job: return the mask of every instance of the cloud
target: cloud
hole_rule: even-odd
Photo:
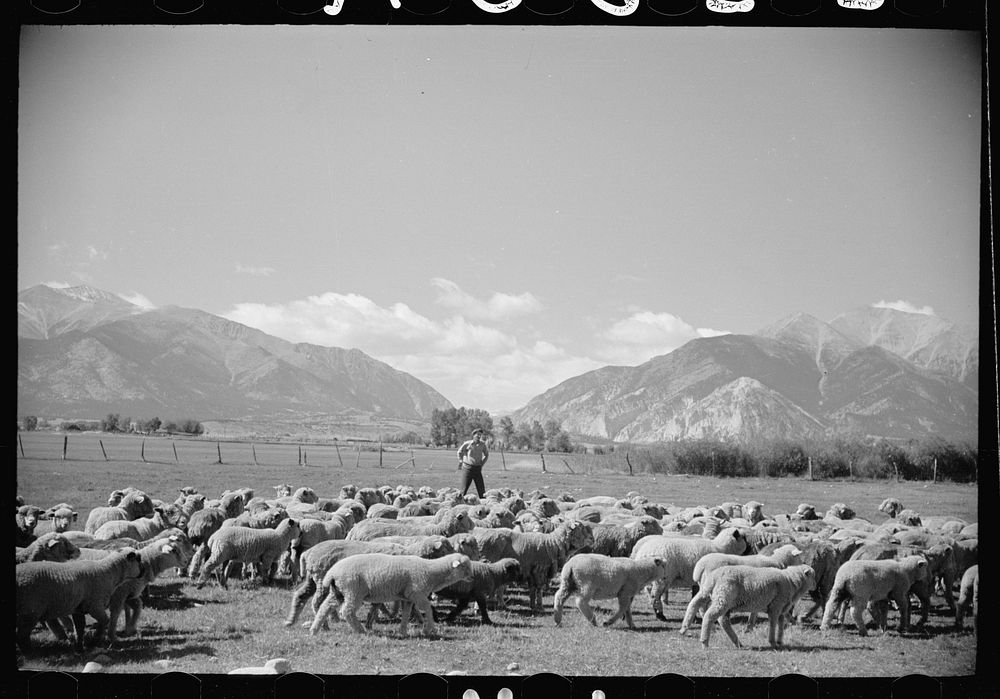
[[[292,342],[306,342],[318,345],[358,349],[429,384],[455,404],[495,411],[511,410],[522,406],[532,397],[573,376],[599,367],[603,362],[574,355],[545,340],[520,341],[517,337],[498,328],[457,315],[438,320],[426,317],[402,302],[383,307],[363,295],[329,292],[281,304],[240,303],[223,316]]]
[[[133,292],[129,294],[118,294],[119,297],[128,302],[147,310],[155,309],[156,307],[147,297],[137,292]]]
[[[93,261],[96,260],[107,260],[108,256],[107,251],[103,251],[92,245],[87,245],[85,249],[87,253],[89,260]]]
[[[74,285],[65,282],[53,281],[43,282],[44,285],[54,289],[59,289],[68,288]]]
[[[929,315],[936,315],[932,307],[926,306],[919,308],[905,300],[899,300],[892,302],[882,300],[871,305],[875,308],[885,308],[910,313]]]
[[[497,292],[484,302],[461,289],[455,282],[435,276],[430,282],[438,291],[437,302],[443,306],[460,312],[477,320],[492,320],[496,321],[538,312],[543,308],[541,302],[530,292],[515,295]]]
[[[631,315],[614,323],[602,335],[605,342],[598,355],[611,362],[629,365],[640,364],[655,356],[671,352],[692,339],[728,334],[728,332],[706,328],[696,328],[677,316],[664,312],[656,313],[646,310],[633,310]]]
[[[238,262],[236,264],[236,272],[239,274],[246,274],[252,276],[269,276],[276,271],[274,268],[268,267],[246,266]]]

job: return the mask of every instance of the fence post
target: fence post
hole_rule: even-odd
[[[251,444],[253,460],[254,462],[254,466],[259,465],[258,463],[257,456],[255,450],[255,445]]]
[[[307,466],[308,466],[307,456],[307,452],[303,450],[302,454],[303,458],[302,465]]]
[[[544,455],[543,453],[540,453],[542,470],[543,473],[547,473],[545,464]]]
[[[141,460],[144,464],[146,461],[144,455],[145,438],[144,440],[143,438],[141,445],[141,452],[140,454]]]
[[[809,457],[808,458],[808,474],[809,480],[813,480],[812,460],[811,456]]]
[[[849,458],[849,479],[853,481],[853,458]]]
[[[357,447],[357,451],[356,468],[358,468],[360,463],[360,444],[358,444]]]
[[[936,456],[934,460],[932,482],[936,483],[937,466],[938,464]]]
[[[560,457],[563,461],[570,473],[575,474],[575,473],[570,466],[568,462],[565,458]]]
[[[629,470],[629,475],[632,476],[633,474],[633,469],[629,458],[629,454],[630,453],[626,452],[625,457]]]
[[[217,442],[217,447],[218,459],[217,464],[222,464],[221,447],[219,442]]]
[[[68,435],[64,435],[64,441],[62,453],[62,459],[65,460],[66,458],[68,443]]]
[[[301,445],[298,445],[298,465],[301,466],[302,464],[302,449]]]
[[[505,471],[507,470],[503,448],[504,447],[500,446],[500,450],[503,470]]]
[[[24,456],[24,452],[23,445],[20,434],[18,434],[18,442],[20,450],[21,456],[22,458],[26,458]]]
[[[99,443],[101,447],[103,455],[104,455],[105,461],[109,461],[105,448],[103,444],[103,441],[99,439]]]
[[[344,467],[343,463],[339,449],[339,445],[335,442],[335,447],[338,458],[338,461],[342,469]]]
[[[379,448],[379,468],[383,468],[383,445],[380,437]]]
[[[177,453],[176,446],[175,442],[172,441],[172,447],[175,458],[175,462],[179,462],[178,454]]]

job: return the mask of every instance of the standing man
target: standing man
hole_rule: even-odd
[[[462,477],[460,489],[463,497],[474,481],[479,498],[484,497],[485,489],[482,474],[482,469],[489,456],[487,447],[483,439],[483,430],[477,427],[472,433],[472,438],[462,444],[458,450],[459,467],[462,471]]]

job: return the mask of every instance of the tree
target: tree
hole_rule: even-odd
[[[532,420],[529,430],[530,442],[530,448],[535,451],[543,451],[545,444],[545,432],[543,427],[538,420]]]
[[[499,429],[500,435],[504,444],[509,447],[511,445],[513,437],[515,433],[515,427],[513,421],[509,416],[502,416],[499,421]]]
[[[24,416],[23,423],[23,429],[26,431],[33,431],[37,429],[38,424],[38,420],[37,416],[32,415]]]
[[[120,421],[121,422],[120,414],[109,413],[101,422],[101,430],[105,432],[116,432],[121,431]]]

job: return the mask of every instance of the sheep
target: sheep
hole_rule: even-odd
[[[387,519],[396,520],[399,515],[399,508],[393,505],[381,503],[374,503],[366,512],[366,519]]]
[[[515,555],[521,566],[521,571],[519,581],[527,586],[530,609],[534,612],[541,611],[543,594],[551,579],[557,575],[561,567],[570,556],[587,546],[593,546],[594,536],[590,528],[581,522],[571,521],[562,524],[551,533],[525,532],[514,532],[511,542]]]
[[[644,515],[625,525],[603,524],[588,524],[594,535],[594,544],[588,548],[589,552],[607,555],[613,557],[628,557],[637,542],[645,536],[663,533],[662,525],[656,519]]]
[[[137,626],[143,607],[142,596],[148,585],[169,567],[181,568],[185,565],[192,552],[190,542],[185,534],[171,536],[154,545],[145,547],[138,552],[145,572],[142,576],[124,582],[116,588],[109,601],[108,640],[113,643],[117,640],[117,624],[120,614],[125,611],[125,626],[122,635],[131,635],[138,632]]]
[[[927,549],[922,549],[891,544],[872,543],[863,545],[851,555],[850,560],[899,560],[911,556],[923,556],[927,561],[926,579],[918,580],[910,591],[917,596],[921,603],[921,617],[916,626],[925,624],[929,616],[930,596],[935,578],[940,577],[944,584],[944,597],[951,611],[955,613],[955,603],[952,593],[952,589],[957,576],[954,553],[951,546],[940,544]]]
[[[45,511],[35,506],[23,505],[16,509],[15,514],[16,529],[15,540],[15,546],[25,547],[31,544],[36,538],[34,531],[40,517]]]
[[[786,617],[799,598],[815,585],[815,574],[811,565],[799,564],[784,569],[762,568],[750,566],[724,566],[715,570],[707,576],[695,599],[706,597],[711,599],[703,619],[700,640],[704,648],[708,649],[713,623],[717,621],[737,649],[742,647],[728,616],[733,612],[767,612],[769,621],[768,643],[772,648],[777,649],[782,645]]]
[[[763,512],[762,513],[763,504],[757,501],[751,500],[742,507],[743,517],[749,521],[752,526],[765,519]]]
[[[25,548],[17,547],[15,557],[15,565],[29,562],[44,561],[61,562],[78,558],[81,550],[60,532],[50,532],[40,536]]]
[[[338,614],[347,619],[353,631],[363,634],[363,629],[356,616],[358,610],[365,601],[384,604],[398,601],[402,603],[399,632],[405,635],[412,609],[416,608],[424,617],[424,633],[432,636],[436,630],[429,596],[433,593],[456,582],[472,577],[472,561],[463,554],[450,554],[439,559],[429,560],[414,556],[396,556],[378,553],[367,553],[348,557],[334,564],[325,576],[332,591],[322,603],[310,628],[310,633],[315,634],[323,623],[336,599],[344,599]]]
[[[854,622],[860,636],[866,636],[867,632],[862,614],[869,602],[877,603],[889,598],[896,603],[900,613],[899,632],[905,632],[909,624],[909,609],[908,594],[911,587],[918,581],[926,578],[927,560],[921,556],[912,556],[899,560],[849,560],[839,568],[825,608],[820,628],[827,631],[840,605],[846,600],[851,599]],[[886,621],[873,605],[868,608],[880,626],[884,627]]]
[[[557,626],[561,625],[563,605],[569,596],[577,597],[577,607],[589,622],[596,627],[596,621],[589,604],[592,599],[618,599],[618,608],[614,615],[604,621],[604,626],[610,626],[624,616],[628,627],[635,630],[631,612],[631,605],[635,595],[647,585],[666,574],[666,561],[656,556],[633,559],[625,557],[614,557],[596,553],[579,553],[570,558],[563,567],[560,576],[560,585],[556,593],[554,603],[554,621]]]
[[[382,553],[406,555],[413,555],[429,559],[436,558],[455,552],[449,540],[441,536],[432,536],[407,544],[390,543],[382,540],[362,541],[329,540],[321,542],[305,551],[300,558],[298,574],[304,583],[294,591],[290,613],[285,622],[285,626],[291,626],[296,622],[307,597],[312,596],[312,607],[315,614],[329,590],[322,587],[322,582],[327,571],[338,561],[348,556],[363,553]]]
[[[289,497],[292,493],[292,486],[288,484],[282,484],[274,487],[276,493],[275,498]]]
[[[188,523],[187,532],[190,540],[195,549],[187,570],[187,576],[193,579],[199,572],[202,564],[209,554],[208,541],[213,534],[220,529],[225,519],[225,512],[218,508],[211,508],[207,507],[194,513]]]
[[[49,532],[65,532],[78,518],[78,513],[73,510],[72,506],[67,503],[59,503],[45,510],[42,514],[38,516],[38,522],[34,532],[36,536]]]
[[[485,625],[493,625],[487,611],[487,601],[506,585],[516,580],[520,572],[520,564],[515,558],[505,558],[495,562],[472,561],[472,576],[467,580],[459,581],[439,590],[435,593],[437,598],[455,600],[455,606],[445,619],[446,623],[453,623],[472,601],[476,601],[481,621]]]
[[[978,563],[967,569],[961,578],[959,597],[956,604],[956,619],[955,623],[958,628],[962,628],[964,623],[964,615],[971,605],[973,616],[973,628],[978,633],[978,592],[979,584]]]
[[[376,503],[384,503],[384,500],[381,494],[375,488],[366,487],[358,490],[354,496],[354,499],[361,503],[364,506],[366,510]]]
[[[261,575],[267,583],[272,577],[272,566],[289,547],[292,541],[300,535],[300,527],[297,521],[292,519],[285,519],[274,529],[254,529],[242,527],[221,528],[209,539],[210,555],[202,568],[199,581],[196,586],[199,590],[203,587],[212,571],[221,566],[219,574],[219,582],[223,588],[227,588],[227,573],[225,564],[232,560],[260,564]]]
[[[699,589],[703,588],[708,575],[718,568],[730,565],[741,565],[754,567],[783,569],[793,565],[803,564],[802,551],[794,544],[783,544],[769,554],[759,554],[747,555],[716,553],[706,554],[697,561],[693,570],[692,576]],[[689,603],[681,627],[682,635],[691,624],[695,615],[703,610],[710,600],[708,596],[696,594]],[[755,613],[751,612],[747,627],[748,632],[753,626]]]
[[[878,507],[878,511],[883,512],[891,518],[895,518],[898,513],[905,509],[899,499],[892,497],[884,499]]]
[[[92,534],[102,525],[106,522],[116,520],[129,521],[152,515],[154,510],[154,505],[151,499],[142,491],[132,490],[127,493],[120,491],[123,495],[116,505],[110,505],[106,507],[97,507],[90,511],[83,531],[88,534]]]
[[[128,580],[140,577],[145,573],[138,552],[131,549],[111,554],[99,561],[37,562],[24,563],[15,567],[16,597],[16,641],[23,653],[31,648],[30,633],[39,621],[57,621],[72,614],[76,635],[75,645],[77,652],[82,652],[85,627],[85,615],[89,615],[97,621],[95,643],[102,640],[108,624],[107,608],[115,588]]]
[[[130,521],[112,520],[103,524],[94,531],[93,535],[96,540],[103,540],[126,537],[141,541],[149,539],[166,529],[172,526],[163,508],[155,508],[151,518],[145,517]]]
[[[698,537],[671,535],[651,535],[640,539],[632,550],[631,558],[635,559],[652,556],[662,558],[667,562],[667,570],[664,577],[654,582],[650,593],[657,620],[666,621],[663,610],[668,602],[668,592],[670,587],[681,585],[691,586],[695,584],[693,572],[697,560],[708,553],[721,553],[742,554],[747,548],[746,538],[738,528],[725,528],[713,539],[706,539]]]
[[[370,540],[383,536],[400,535],[404,536],[437,534],[445,536],[449,536],[459,533],[471,531],[474,525],[465,512],[449,513],[441,522],[423,525],[412,525],[404,521],[378,520],[366,520],[358,522],[348,533],[346,538],[350,540]]]
[[[800,559],[802,563],[810,565],[815,573],[815,586],[808,591],[813,603],[808,610],[798,616],[797,623],[803,623],[814,614],[824,608],[835,579],[836,573],[844,558],[833,543],[820,539],[810,541],[798,540],[794,544],[801,550]],[[771,554],[785,544],[775,543],[761,550],[761,554]]]
[[[898,512],[895,518],[897,521],[906,526],[917,527],[922,526],[922,521],[919,513],[909,509],[905,509]]]

